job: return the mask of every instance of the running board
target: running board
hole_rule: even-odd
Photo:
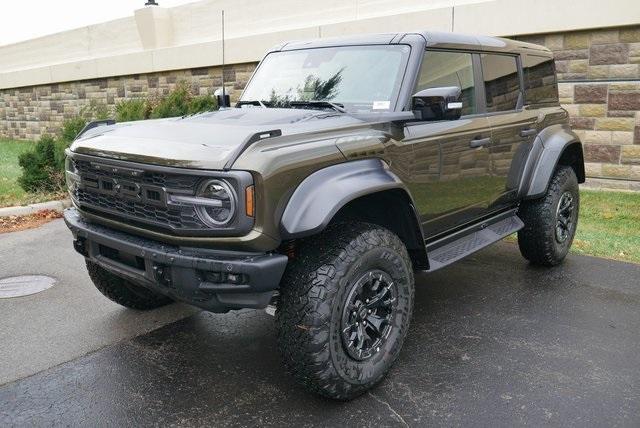
[[[444,267],[469,255],[489,245],[498,241],[522,228],[524,224],[513,211],[507,213],[494,218],[462,230],[452,236],[446,237],[427,245],[429,265],[428,273]]]

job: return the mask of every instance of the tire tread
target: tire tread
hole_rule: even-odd
[[[341,400],[347,400],[359,395],[381,380],[384,373],[366,385],[345,384],[338,380],[338,374],[332,363],[329,341],[323,336],[316,334],[310,334],[310,330],[328,328],[331,322],[333,298],[340,288],[339,283],[360,254],[370,248],[383,246],[391,248],[400,254],[410,273],[410,280],[413,284],[413,273],[409,256],[405,247],[401,240],[391,232],[376,225],[356,222],[349,222],[331,226],[319,236],[299,242],[296,260],[288,267],[283,279],[276,317],[278,328],[278,345],[287,368],[297,381],[310,390],[320,395]],[[411,302],[414,291],[411,286]]]
[[[558,255],[556,250],[554,233],[556,217],[555,210],[556,201],[564,186],[568,183],[577,187],[577,178],[573,169],[567,166],[559,166],[555,172],[544,196],[538,199],[525,201],[521,204],[518,214],[526,226],[518,232],[518,244],[522,256],[533,264],[544,266],[555,266],[562,262],[566,254]]]

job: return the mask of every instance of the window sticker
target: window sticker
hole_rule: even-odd
[[[375,110],[381,110],[386,109],[387,111],[390,107],[390,101],[374,101],[373,104],[372,109]]]

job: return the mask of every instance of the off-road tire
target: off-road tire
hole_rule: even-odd
[[[577,177],[573,169],[567,166],[559,166],[554,173],[545,195],[538,199],[523,201],[519,209],[519,216],[526,226],[518,232],[518,244],[522,256],[533,264],[543,266],[555,266],[562,262],[566,256],[573,241],[577,226],[579,209],[579,190]],[[572,215],[573,221],[565,241],[561,242],[556,238],[557,212],[561,198],[568,191],[573,198],[575,206]]]
[[[295,259],[291,261],[284,275],[276,315],[278,330],[278,344],[286,366],[298,382],[313,392],[333,399],[349,400],[363,393],[381,381],[399,354],[408,329],[413,308],[414,294],[414,281],[412,265],[405,246],[395,234],[379,226],[365,223],[350,222],[332,225],[319,235],[298,242]],[[357,287],[355,281],[370,274],[374,270],[384,271],[393,284],[394,299],[387,299],[395,303],[386,339],[369,358],[361,362],[349,356],[342,338],[342,323],[347,299]]]
[[[150,310],[172,303],[171,299],[115,275],[96,264],[87,260],[86,264],[89,275],[96,288],[105,296],[114,302],[131,309],[142,310]]]

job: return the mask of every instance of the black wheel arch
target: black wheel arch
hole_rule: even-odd
[[[421,224],[410,194],[400,179],[392,172],[384,161],[379,159],[363,159],[329,166],[313,173],[300,184],[289,200],[282,216],[280,226],[282,238],[286,240],[302,238],[320,233],[331,223],[339,221],[363,221],[384,227],[395,233],[405,244],[415,267],[419,269],[428,269],[428,262]]]
[[[558,165],[570,166],[574,171],[579,183],[584,183],[586,178],[585,173],[583,149],[578,135],[573,132],[569,126],[564,124],[550,126],[542,130],[535,139],[524,169],[520,189],[520,196],[526,199],[533,199],[541,197],[547,190],[552,177]]]

